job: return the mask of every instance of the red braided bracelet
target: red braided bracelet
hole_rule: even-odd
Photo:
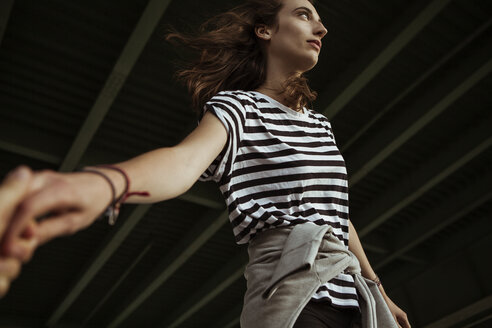
[[[84,172],[86,172],[95,174],[100,176],[105,179],[108,183],[111,189],[112,195],[111,201],[110,202],[106,209],[99,215],[98,220],[102,219],[104,216],[108,216],[110,215],[108,211],[108,210],[116,200],[116,192],[115,187],[113,183],[109,177],[105,174],[97,170],[95,170],[88,168],[84,168],[79,171]]]
[[[119,214],[121,206],[128,198],[133,195],[146,196],[150,196],[150,193],[146,191],[129,192],[130,186],[130,180],[128,176],[124,170],[120,168],[113,165],[96,165],[95,168],[105,168],[114,170],[120,173],[124,177],[125,183],[125,187],[123,193],[109,205],[105,212],[105,215],[108,216],[108,222],[110,225],[114,225]]]

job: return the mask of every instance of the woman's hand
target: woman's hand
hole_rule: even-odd
[[[385,295],[384,297],[387,304],[393,316],[399,327],[404,328],[409,328],[411,327],[407,317],[407,314],[396,305],[390,298]]]
[[[32,179],[32,173],[27,167],[20,167],[7,177],[0,186],[0,236],[2,236],[9,223],[9,219],[13,216],[19,203],[25,198],[29,191],[29,187]],[[27,262],[31,257],[37,245],[37,241],[35,237],[35,224],[31,220],[23,232],[17,244],[18,251],[22,256],[19,258],[6,256],[0,252],[0,299],[6,294],[10,287],[11,282],[19,275],[22,262]]]
[[[4,232],[0,231],[0,238],[2,245],[1,251],[7,256],[12,256],[20,259],[29,255],[20,247],[19,238],[31,226],[39,246],[54,238],[65,235],[70,235],[90,225],[104,210],[108,206],[112,199],[111,189],[107,181],[95,174],[86,172],[68,173],[60,173],[49,170],[33,172],[26,168],[32,176],[28,190],[23,199],[15,203],[9,199],[3,202],[10,207],[17,206],[16,210],[3,214],[0,218],[4,225],[8,225]],[[9,185],[1,185],[9,192]]]

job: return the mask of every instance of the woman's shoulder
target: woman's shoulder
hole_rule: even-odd
[[[324,124],[325,125],[331,126],[330,122],[326,116],[319,112],[315,110],[310,108],[306,108],[308,115]]]
[[[236,90],[227,90],[223,91],[220,91],[209,100],[207,104],[211,104],[219,102],[228,102],[237,106],[246,107],[251,107],[251,106],[256,108],[258,103],[263,101],[254,91]]]
[[[255,93],[253,91],[237,90],[225,90],[218,92],[214,97],[213,95],[212,99],[217,98],[222,98],[227,97],[240,100],[243,100],[258,101],[258,97],[255,97]]]

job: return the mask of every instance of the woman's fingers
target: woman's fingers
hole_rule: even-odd
[[[11,281],[15,279],[19,275],[21,268],[21,264],[18,259],[12,258],[8,258],[0,257],[0,299],[8,292],[10,285]]]
[[[18,207],[12,218],[11,222],[4,235],[4,251],[8,254],[14,251],[12,248],[24,231],[28,228],[30,223],[35,221],[39,217],[46,214],[54,209],[58,211],[67,210],[72,210],[75,206],[76,199],[72,194],[70,188],[64,188],[62,182],[58,182],[52,184],[45,188],[27,197]]]
[[[84,173],[60,173],[52,171],[44,171],[35,174],[32,180],[29,196],[19,205],[4,236],[4,248],[8,255],[18,238],[28,226],[28,222],[37,222],[36,233],[40,245],[49,240],[59,236],[72,234],[81,229],[89,226],[111,201],[110,192],[106,181],[97,175]]]
[[[395,305],[394,315],[393,313],[393,315],[398,325],[398,327],[405,328],[411,328],[408,320],[407,315],[405,312]]]
[[[16,259],[14,258],[10,258],[0,257],[0,276],[3,276],[8,278],[12,280],[16,278],[19,275],[21,267],[21,263]]]
[[[402,314],[400,316],[398,321],[402,328],[411,328],[408,318],[405,312],[402,311]]]
[[[16,209],[18,204],[26,194],[32,177],[32,171],[25,166],[21,166],[8,175],[0,186],[0,239],[1,241],[6,229],[11,221],[13,215]]]
[[[69,212],[58,216],[52,217],[43,221],[39,223],[36,229],[36,237],[38,241],[38,245],[42,245],[48,241],[59,236],[71,235],[85,226],[85,222],[90,220],[84,220],[84,215],[79,213],[73,212]]]
[[[6,295],[10,286],[10,280],[8,277],[0,275],[0,298],[1,298]]]
[[[0,186],[0,242],[4,244],[4,239],[5,233],[13,221],[19,205],[28,196],[32,180],[33,174],[31,170],[25,166],[21,166],[9,174],[4,180]],[[6,294],[10,287],[10,283],[19,275],[21,267],[21,261],[27,262],[31,257],[36,247],[35,229],[35,222],[31,222],[26,225],[26,229],[21,231],[20,238],[18,245],[19,257],[6,257],[2,255],[6,252],[1,251],[0,260],[0,298]]]

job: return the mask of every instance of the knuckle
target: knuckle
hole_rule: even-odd
[[[0,276],[0,297],[4,297],[7,292],[8,291],[10,282],[8,278],[4,276]]]

